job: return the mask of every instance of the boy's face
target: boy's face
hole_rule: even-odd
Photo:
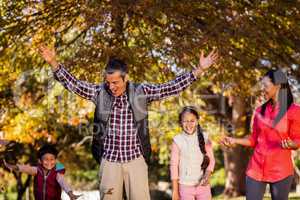
[[[47,153],[43,155],[40,161],[41,161],[41,164],[46,170],[50,170],[54,168],[56,164],[56,158],[53,154]]]

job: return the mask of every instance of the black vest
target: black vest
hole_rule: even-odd
[[[148,122],[147,99],[143,90],[140,84],[135,84],[129,82],[126,91],[129,99],[129,103],[134,115],[134,121],[137,132],[138,139],[141,145],[141,150],[144,157],[147,163],[149,163],[151,154],[151,147],[149,133]],[[97,96],[96,103],[96,108],[94,114],[93,140],[92,143],[92,153],[95,160],[100,164],[103,153],[104,139],[107,135],[108,123],[109,119],[111,115],[113,100],[114,97],[111,94],[105,84],[101,84],[101,89]]]

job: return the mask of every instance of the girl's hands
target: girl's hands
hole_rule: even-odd
[[[206,186],[211,182],[209,182],[211,174],[211,171],[206,170],[205,174],[203,176],[200,181],[200,185],[202,186]]]

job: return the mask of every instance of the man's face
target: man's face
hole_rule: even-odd
[[[126,87],[128,79],[128,78],[127,74],[123,79],[120,71],[117,71],[111,74],[106,74],[105,77],[105,81],[110,91],[112,92],[113,96],[120,96],[126,91]]]

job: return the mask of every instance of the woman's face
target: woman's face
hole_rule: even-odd
[[[280,85],[276,85],[272,83],[271,79],[267,76],[265,76],[264,78],[263,76],[262,83],[262,89],[265,99],[267,100],[271,99],[276,100],[277,94],[280,88]]]
[[[184,112],[182,119],[181,124],[184,131],[188,134],[192,134],[196,131],[198,122],[197,118],[194,114],[187,112],[185,114]]]

